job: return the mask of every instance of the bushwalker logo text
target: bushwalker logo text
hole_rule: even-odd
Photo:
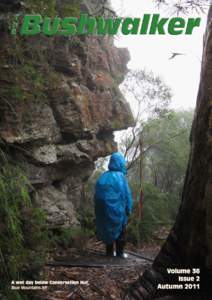
[[[173,35],[178,35],[182,34],[191,35],[195,27],[199,27],[201,22],[201,18],[185,18],[179,17],[165,18],[161,18],[159,14],[144,14],[142,18],[128,18],[130,17],[123,18],[119,17],[115,18],[91,17],[86,14],[83,14],[78,17],[67,17],[63,18],[57,17],[53,18],[47,17],[43,17],[40,15],[26,15],[21,18],[16,18],[12,25],[11,34],[14,35],[19,34],[23,36],[33,36],[41,33],[47,36],[61,35],[66,36],[87,34],[90,35],[115,35],[120,32],[125,35],[147,35],[145,34],[153,35],[157,34],[162,35],[168,34]]]

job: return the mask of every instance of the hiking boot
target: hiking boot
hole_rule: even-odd
[[[116,242],[116,257],[125,258],[124,255],[124,244],[126,244],[122,241],[118,240]]]
[[[109,244],[107,245],[106,246],[106,256],[113,257],[114,255],[114,253],[113,244]]]

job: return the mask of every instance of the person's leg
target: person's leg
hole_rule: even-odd
[[[116,241],[116,256],[119,257],[123,257],[124,252],[125,240],[125,228],[124,226],[120,235]]]
[[[109,256],[114,256],[114,254],[113,243],[111,244],[106,244],[106,255]]]

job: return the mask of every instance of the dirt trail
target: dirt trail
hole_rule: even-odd
[[[137,251],[138,255],[133,255],[133,247],[127,247],[126,252],[130,253],[127,258],[123,259],[114,257],[115,258],[109,258],[104,255],[104,247],[100,242],[91,241],[83,251],[80,251],[76,249],[71,249],[58,253],[52,256],[50,261],[46,267],[46,280],[59,281],[73,281],[73,284],[67,285],[57,285],[49,286],[46,291],[39,295],[39,300],[75,300],[79,299],[94,300],[111,300],[109,299],[119,300],[123,299],[126,290],[130,284],[138,278],[138,276],[151,266],[152,261],[160,248],[153,246],[144,248],[139,251]]]

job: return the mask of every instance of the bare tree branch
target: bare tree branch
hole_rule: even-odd
[[[148,151],[155,147],[164,141],[163,139],[160,139],[151,144],[143,150],[142,149],[142,154],[144,155],[148,153]],[[132,160],[128,166],[128,170],[138,162],[139,158],[139,155],[138,157],[134,156],[134,162],[132,158]],[[169,136],[169,138],[170,140],[182,135],[186,133],[187,131],[188,130],[183,130],[174,135],[173,136]],[[136,147],[136,148],[139,147],[139,142]],[[137,149],[134,151],[137,152]]]
[[[185,15],[192,12],[201,13],[205,13],[208,9],[210,4],[208,0],[175,0],[174,2],[170,3],[170,1],[166,0],[155,0],[156,5],[159,9],[161,7],[166,7],[173,14],[183,14]]]
[[[96,5],[93,10],[92,15],[97,16],[101,16],[108,17],[110,16],[117,17],[117,15],[115,11],[110,7],[110,4],[108,0],[98,0],[96,4]]]
[[[153,118],[157,118],[167,113],[167,109],[172,95],[170,90],[167,86],[158,76],[154,76],[152,72],[148,72],[144,70],[135,70],[129,72],[121,88],[126,97],[133,102],[135,119],[135,123],[130,132],[128,131],[123,134],[121,141],[122,151],[129,162],[128,169],[132,167],[142,153],[141,149],[143,144],[141,141],[141,137],[144,129],[145,121],[149,117]]]

